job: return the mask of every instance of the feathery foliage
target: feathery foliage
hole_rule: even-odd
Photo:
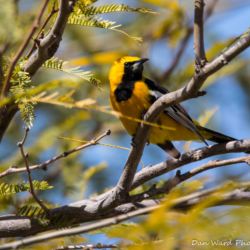
[[[83,25],[81,26],[95,27],[100,28],[107,29],[119,32],[127,36],[132,39],[138,43],[142,41],[143,40],[139,37],[132,37],[122,30],[116,29],[122,25],[113,25],[117,22],[114,22],[106,20],[102,20],[102,18],[99,18],[94,16],[86,17],[83,14],[82,16],[80,11],[78,11],[75,15],[73,14],[72,13],[68,20],[68,24]]]
[[[81,14],[86,16],[86,17],[88,16],[101,14],[113,12],[122,12],[120,11],[126,12],[131,11],[136,12],[149,13],[154,14],[158,14],[150,9],[139,8],[135,8],[128,6],[124,6],[124,4],[119,5],[115,4],[105,5],[96,6],[92,6],[88,8],[87,8],[80,0],[76,6],[76,9],[80,8],[79,9],[81,10]]]
[[[53,214],[49,219],[48,216],[41,207],[36,206],[34,207],[31,205],[25,205],[19,209],[16,215],[18,216],[22,216],[37,220],[39,223],[45,227],[52,223],[55,228],[57,229],[61,229],[69,227],[71,227],[75,220],[76,219],[68,220],[68,215]]]
[[[15,99],[15,103],[18,103],[19,108],[24,122],[29,128],[33,126],[33,123],[35,119],[34,111],[34,107],[32,106],[36,104],[35,102],[25,103],[24,100],[26,100],[26,92],[33,88],[30,84],[31,81],[28,73],[22,71],[23,66],[26,62],[26,58],[21,58],[17,63],[14,70],[10,81],[12,85],[11,84],[10,92],[14,95],[19,95],[20,97]],[[3,70],[6,75],[9,67],[11,58],[9,57],[4,57],[3,60]],[[13,53],[11,57],[15,56],[13,55]]]
[[[24,101],[28,103],[31,102],[36,102],[47,103],[51,104],[65,106],[63,107],[70,108],[76,107],[79,108],[83,108],[87,107],[92,104],[95,103],[95,100],[91,99],[90,98],[75,102],[71,97],[75,91],[73,91],[75,90],[71,91],[67,94],[61,96],[57,98],[53,98],[58,95],[58,92],[54,92],[53,94],[46,96],[45,97],[46,93],[45,91],[36,96],[33,97],[29,99],[27,99]]]
[[[97,79],[91,76],[93,75],[89,73],[91,72],[89,71],[87,71],[79,70],[80,67],[73,68],[69,69],[64,69],[63,66],[64,65],[68,63],[61,60],[58,61],[58,59],[53,57],[45,62],[42,66],[46,68],[49,68],[57,70],[73,75],[82,79],[88,81],[92,83],[99,88],[99,86],[100,80]]]
[[[4,182],[0,184],[0,196],[12,194],[21,192],[28,191],[30,190],[30,186],[29,182],[24,182],[21,184],[5,184]],[[45,190],[53,188],[52,186],[48,186],[50,185],[45,181],[40,182],[36,180],[33,180],[32,184],[33,184],[34,189],[39,190]]]

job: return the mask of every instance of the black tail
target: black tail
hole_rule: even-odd
[[[223,143],[237,140],[237,139],[230,137],[214,131],[200,126],[197,126],[197,127],[200,133],[201,130],[201,135],[205,137],[205,139],[206,139],[213,142],[219,143]],[[212,137],[209,137],[210,136]]]

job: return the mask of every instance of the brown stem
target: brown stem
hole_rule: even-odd
[[[18,60],[26,48],[32,36],[37,28],[38,28],[40,20],[48,2],[48,0],[44,0],[44,1],[40,10],[38,14],[28,35],[19,49],[16,55],[11,60],[8,73],[7,74],[4,84],[1,95],[1,99],[9,92],[10,86],[10,80],[15,66]]]
[[[27,138],[28,133],[29,129],[27,126],[25,129],[25,134],[23,140],[16,145],[21,148],[20,149],[23,158],[25,162],[26,168],[26,169],[28,176],[30,187],[30,192],[36,201],[47,214],[49,217],[50,215],[50,211],[37,196],[34,190],[32,181],[31,174],[29,167],[28,160],[27,161],[28,155],[29,154],[25,154],[23,148],[23,146]]]
[[[205,53],[204,45],[203,28],[204,23],[203,20],[204,5],[204,0],[195,0],[195,9],[194,16],[195,14],[194,27],[194,38],[195,58],[195,62],[197,66],[204,66],[207,61]]]
[[[50,19],[55,13],[59,11],[59,9],[55,10],[54,7],[54,5],[51,12],[52,13],[50,13],[41,27],[35,39],[34,40],[33,44],[29,52],[27,53],[26,57],[29,58],[32,53],[36,50],[36,38],[37,40],[42,31],[45,27]]]

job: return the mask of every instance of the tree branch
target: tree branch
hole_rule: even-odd
[[[98,243],[96,244],[80,245],[64,246],[60,246],[52,250],[70,250],[77,249],[88,250],[93,249],[114,248],[118,248],[122,247],[116,244],[109,245]]]
[[[59,46],[69,16],[73,9],[76,0],[61,0],[60,5],[59,12],[56,20],[50,32],[39,44],[37,51],[32,55],[24,66],[23,71],[27,72],[32,77],[45,61],[51,58],[56,52]],[[0,143],[5,132],[18,109],[17,104],[13,103],[6,106],[4,110],[0,109]],[[11,63],[9,72],[5,82],[5,86],[2,92],[3,95],[10,87],[10,81],[9,83],[14,66],[26,47],[35,29],[31,31],[29,35],[19,50],[16,56],[12,59],[12,63]],[[48,0],[44,0],[44,2],[48,3]]]
[[[194,16],[195,14],[194,23],[194,38],[195,58],[195,62],[198,67],[203,67],[207,61],[205,53],[204,45],[203,28],[203,23],[204,25],[203,19],[204,5],[205,7],[204,0],[195,0],[195,11]]]
[[[97,229],[117,224],[123,221],[137,216],[146,214],[160,207],[162,205],[152,205],[152,202],[149,207],[139,208],[135,211],[128,210],[122,214],[100,222],[93,223],[89,225],[85,225],[75,228],[68,229],[49,233],[32,237],[9,243],[0,246],[0,249],[11,249],[15,248],[26,245],[25,246],[37,243],[51,239],[72,235],[84,233]],[[210,206],[227,205],[236,205],[240,204],[249,205],[250,203],[250,192],[245,192],[244,190],[238,189],[226,193],[221,192],[221,188],[217,188],[215,189],[207,190],[195,193],[169,201],[173,209],[177,210],[185,211],[204,200],[206,197],[212,194],[217,195],[216,191],[220,197],[219,201],[212,204]],[[10,228],[11,222],[16,224],[20,217],[15,220],[5,221],[6,224],[4,226]],[[235,186],[238,187],[245,187],[250,185],[249,183],[242,183]],[[152,201],[148,200],[143,202],[144,203],[150,202]],[[126,204],[127,208],[131,204]],[[24,224],[24,220],[29,220],[24,218],[23,223]]]
[[[39,169],[47,170],[46,166],[60,159],[78,151],[91,146],[96,145],[96,143],[106,136],[109,135],[110,135],[111,131],[109,128],[104,134],[95,139],[94,139],[89,143],[87,143],[71,150],[65,152],[57,156],[38,165],[34,165],[29,167],[30,170]],[[26,168],[18,168],[11,166],[10,167],[10,168],[2,173],[0,174],[0,178],[4,177],[10,174],[22,172],[26,171]]]
[[[123,214],[127,212],[147,206],[153,206],[159,203],[162,200],[145,200],[139,203],[138,201],[149,198],[156,195],[165,193],[178,184],[183,181],[209,169],[226,165],[243,162],[249,162],[249,156],[240,158],[222,161],[210,161],[210,162],[181,175],[179,174],[167,183],[170,183],[161,189],[157,189],[154,187],[144,193],[132,196],[128,199],[124,200],[117,200],[122,203],[134,202],[127,204],[121,205],[108,211],[103,211],[102,205],[114,190],[111,190],[106,193],[89,200],[84,200],[51,210],[52,215],[53,214],[67,215],[68,219],[71,220],[75,218],[75,223],[81,223],[111,217],[115,215]],[[182,155],[180,159],[170,159],[169,161],[150,167],[148,167],[140,171],[135,177],[132,187],[133,189],[148,180],[194,161],[201,160],[210,156],[227,152],[238,152],[241,150],[249,150],[250,146],[250,139],[247,140],[230,142],[206,147],[188,152]],[[10,216],[6,217],[0,218],[0,237],[6,237],[25,236],[48,230],[53,229],[52,224],[45,228],[34,221],[30,222],[30,220],[24,217]],[[9,229],[6,231],[6,226]]]
[[[229,153],[244,152],[249,151],[250,147],[250,139],[246,139],[239,141],[234,141],[226,143],[217,144],[210,146],[205,147],[198,149],[189,151],[181,155],[179,159],[172,158],[165,162],[160,163],[153,166],[149,166],[143,169],[136,174],[130,189],[132,190],[148,181],[185,165],[205,159],[214,156]],[[249,158],[247,157],[238,158],[224,161],[212,162],[206,163],[209,165],[219,165],[224,163],[233,162],[232,164],[236,163],[243,162],[245,158]],[[242,161],[240,160],[237,159],[242,159]]]
[[[73,9],[76,0],[72,1],[66,0],[61,0],[58,15],[54,25],[53,26],[49,34],[43,39],[41,39],[38,49],[30,58],[24,67],[24,71],[29,73],[31,77],[32,76],[33,76],[46,60],[50,59],[56,52],[62,39],[62,36],[69,16]]]
[[[59,11],[59,9],[55,10],[54,7],[54,5],[51,12],[52,13],[50,13],[44,22],[39,31],[35,39],[34,40],[38,39],[40,34],[41,34],[42,31],[45,27],[50,19],[55,13]],[[26,57],[29,58],[32,53],[36,50],[36,45],[38,44],[34,41],[32,46],[30,50],[27,54]]]
[[[186,34],[180,43],[179,48],[176,54],[173,58],[171,63],[168,69],[159,77],[156,77],[155,75],[156,80],[159,84],[170,76],[178,64],[185,49],[187,45],[188,41],[194,30],[194,28],[190,26],[190,27],[187,28],[186,33]],[[214,0],[207,6],[206,11],[204,16],[204,20],[208,19],[211,15],[213,12],[215,6],[218,1],[219,0]]]
[[[138,202],[142,200],[154,197],[158,195],[164,194],[168,194],[170,191],[172,189],[182,182],[205,171],[215,168],[234,164],[239,163],[245,163],[250,164],[250,156],[246,156],[248,157],[244,157],[233,159],[221,161],[213,161],[213,160],[203,165],[189,171],[183,174],[181,174],[180,170],[177,171],[176,176],[170,179],[167,183],[167,184],[160,188],[156,188],[155,184],[148,190],[144,192],[130,197],[130,202]]]
[[[11,61],[10,63],[9,70],[5,79],[5,80],[1,95],[1,99],[9,92],[10,86],[10,80],[15,66],[18,60],[26,48],[31,38],[35,31],[38,27],[40,22],[40,20],[48,2],[48,0],[44,0],[44,1],[40,10],[38,14],[28,35],[19,49],[17,53]]]

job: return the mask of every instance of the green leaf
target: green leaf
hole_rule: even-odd
[[[107,5],[93,6],[86,8],[85,5],[80,2],[79,3],[76,7],[75,6],[76,11],[81,10],[81,14],[86,16],[96,15],[105,13],[116,12],[126,11],[126,12],[130,11],[137,12],[148,13],[155,14],[159,14],[155,12],[154,12],[150,9],[139,8],[135,8],[128,6],[124,6],[123,4],[119,5],[115,4]]]
[[[85,191],[86,185],[90,178],[94,175],[107,168],[107,165],[104,163],[99,164],[98,166],[94,166],[90,167],[84,171],[81,184],[80,185],[79,199],[82,199]]]
[[[89,74],[92,72],[88,71],[79,70],[80,67],[73,68],[69,69],[64,69],[63,66],[68,63],[53,57],[45,62],[42,66],[48,68],[54,69],[57,70],[73,75],[82,79],[90,82],[99,88],[99,86],[100,80],[97,79],[91,76],[94,74]]]
[[[29,182],[24,182],[20,184],[9,184],[11,185],[5,184],[4,182],[0,184],[0,196],[12,194],[21,192],[28,191],[30,190],[30,186]],[[32,183],[35,190],[45,190],[53,188],[53,186],[49,186],[49,184],[45,181],[40,182],[35,180]]]
[[[85,15],[82,15],[80,9],[77,14],[72,13],[69,18],[67,23],[70,24],[80,25],[83,26],[94,27],[112,30],[115,31],[122,33],[132,39],[139,44],[142,40],[142,38],[138,37],[132,37],[125,32],[118,29],[116,29],[122,25],[113,25],[117,22],[114,22],[106,20],[102,20],[102,18],[95,17],[91,16],[89,17],[85,17]]]

